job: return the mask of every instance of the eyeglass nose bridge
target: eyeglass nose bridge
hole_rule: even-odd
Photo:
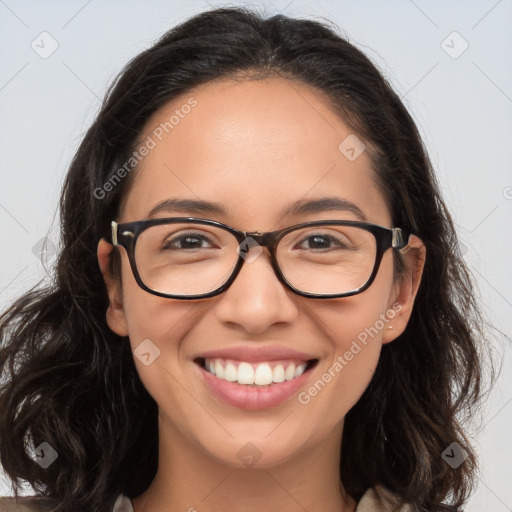
[[[222,292],[229,288],[238,276],[245,263],[252,263],[254,259],[249,257],[249,253],[252,248],[257,247],[266,248],[270,257],[270,264],[277,279],[286,287],[292,291],[296,290],[286,281],[277,261],[276,253],[279,240],[282,238],[282,231],[262,232],[263,231],[247,232],[238,231],[237,235],[239,246],[238,248],[239,260],[227,282],[222,286]],[[248,241],[250,239],[254,240],[254,242]]]
[[[243,232],[244,239],[240,243],[241,246],[248,238],[254,240],[260,247],[267,248],[270,254],[272,255],[275,253],[275,249],[277,245],[277,240],[279,236],[280,232],[278,231],[268,232],[257,231],[253,232]],[[252,248],[249,245],[248,249]]]

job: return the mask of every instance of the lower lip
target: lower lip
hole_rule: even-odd
[[[304,385],[316,363],[310,368],[298,377],[291,380],[266,386],[259,386],[241,385],[236,382],[229,382],[216,377],[197,363],[193,363],[199,368],[202,378],[211,391],[222,400],[238,408],[249,410],[259,410],[274,407],[280,404],[293,395]]]

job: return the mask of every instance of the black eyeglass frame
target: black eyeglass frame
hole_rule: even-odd
[[[179,295],[167,294],[151,289],[142,281],[136,265],[135,256],[135,245],[140,234],[150,227],[164,224],[181,223],[189,223],[209,225],[223,229],[234,235],[240,246],[245,239],[252,237],[260,246],[268,248],[271,258],[272,267],[280,282],[293,292],[301,296],[309,298],[325,299],[346,297],[358,294],[369,288],[373,282],[379,269],[383,255],[390,248],[400,250],[406,247],[411,233],[398,227],[390,228],[375,224],[360,221],[340,220],[325,220],[303,223],[291,226],[284,229],[270,232],[244,232],[214,220],[191,217],[174,217],[170,218],[159,218],[143,220],[119,224],[115,221],[111,221],[111,243],[115,246],[122,246],[126,250],[134,277],[138,285],[147,292],[160,297],[184,300],[194,300],[211,297],[221,294],[230,287],[239,273],[245,260],[241,253],[230,277],[222,286],[206,294],[194,295]],[[278,242],[287,234],[293,231],[313,226],[342,225],[358,227],[370,232],[376,239],[376,254],[374,267],[368,280],[360,287],[354,290],[338,294],[315,294],[301,291],[292,286],[285,278],[277,262],[276,251]]]

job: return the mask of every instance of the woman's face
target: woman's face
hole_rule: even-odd
[[[394,283],[392,249],[385,252],[375,281],[367,291],[351,297],[319,300],[301,297],[286,288],[274,274],[267,249],[245,264],[230,289],[217,296],[200,300],[176,300],[157,297],[141,289],[134,280],[125,250],[120,248],[122,259],[122,292],[105,275],[111,301],[107,317],[110,327],[121,336],[128,336],[133,351],[144,341],[146,364],[134,353],[135,363],[142,382],[159,406],[161,435],[180,440],[215,459],[234,466],[246,465],[244,454],[258,458],[258,465],[265,468],[297,456],[325,442],[338,449],[345,415],[358,400],[372,378],[383,344],[396,338],[405,328],[416,289],[415,282]],[[335,219],[361,220],[353,210],[328,210],[302,215],[282,214],[292,203],[334,196],[356,204],[368,221],[391,228],[391,217],[384,198],[374,181],[369,159],[349,129],[328,107],[321,94],[307,87],[277,79],[255,81],[211,83],[187,93],[158,111],[147,124],[142,140],[150,136],[155,143],[143,160],[117,219],[119,223],[148,219],[149,212],[160,202],[174,198],[208,201],[222,205],[227,213],[161,210],[154,217],[192,216],[216,220],[243,231],[273,231],[304,222]],[[301,376],[301,385],[277,404],[257,407],[248,401],[245,407],[217,396],[196,359],[208,352],[227,349],[249,349],[257,361],[260,349],[296,350],[318,363]],[[291,358],[270,353],[261,358],[273,367],[281,360],[285,368]],[[110,245],[101,241],[97,252],[104,274]],[[230,383],[245,393],[261,392],[245,384]],[[237,363],[251,357],[240,352]]]

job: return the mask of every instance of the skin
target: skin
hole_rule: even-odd
[[[141,380],[159,406],[159,466],[155,479],[145,492],[133,500],[135,512],[210,511],[242,510],[246,512],[353,511],[356,501],[346,493],[339,479],[340,444],[345,416],[368,386],[378,361],[382,344],[392,342],[406,328],[423,270],[426,250],[417,237],[410,237],[411,249],[404,256],[409,270],[401,282],[393,281],[392,249],[385,252],[375,283],[366,291],[351,297],[325,300],[303,298],[286,289],[273,272],[267,250],[243,268],[231,288],[216,297],[192,301],[173,300],[150,295],[136,284],[124,249],[120,249],[122,260],[122,287],[108,274],[107,265],[112,245],[102,239],[98,245],[98,258],[110,299],[106,320],[113,331],[128,338],[133,350],[147,337],[160,349],[160,355],[149,367],[134,359]],[[116,222],[126,222],[145,219],[153,205],[172,196],[221,202],[229,211],[227,216],[161,212],[157,217],[190,216],[212,218],[244,231],[270,231],[313,220],[343,219],[358,220],[351,212],[323,212],[301,217],[280,217],[280,209],[296,200],[335,195],[351,200],[360,207],[370,222],[392,228],[386,200],[375,184],[369,158],[365,152],[351,162],[337,148],[352,131],[329,108],[321,93],[306,86],[275,78],[256,81],[217,81],[188,92],[164,106],[148,123],[143,138],[192,96],[199,103],[144,159]],[[246,411],[219,401],[198,378],[193,357],[202,351],[233,346],[271,346],[277,344],[303,351],[319,359],[304,389],[317,380],[366,328],[371,326],[397,302],[401,304],[400,312],[306,405],[300,404],[295,396],[268,410]],[[262,453],[259,462],[248,468],[236,455],[249,441]]]

